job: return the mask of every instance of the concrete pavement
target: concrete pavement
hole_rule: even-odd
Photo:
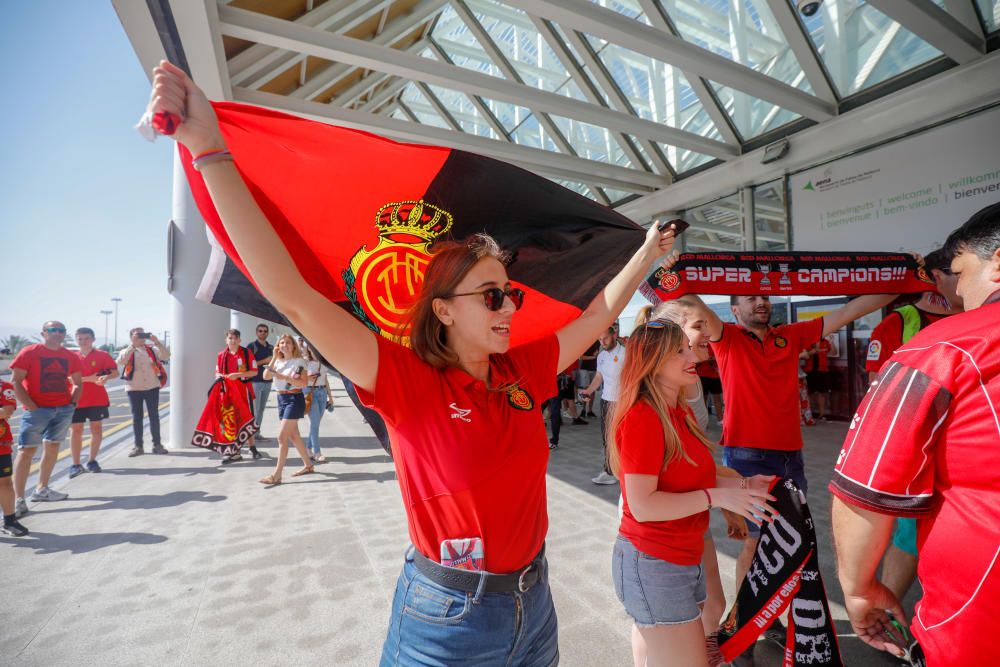
[[[395,582],[408,541],[400,496],[392,464],[337,384],[335,390],[337,410],[323,420],[321,431],[327,461],[311,477],[291,478],[300,461],[291,456],[282,486],[267,488],[256,482],[272,468],[270,459],[222,467],[215,456],[183,445],[184,438],[167,438],[170,455],[126,458],[127,446],[116,447],[102,462],[106,472],[56,480],[53,486],[71,494],[68,501],[35,505],[24,521],[33,533],[26,539],[0,538],[0,568],[5,573],[0,595],[0,665],[174,665],[317,664],[345,666],[377,664]],[[615,534],[618,487],[598,487],[589,482],[601,465],[597,419],[587,426],[563,426],[560,447],[549,460],[549,552],[553,592],[559,617],[562,664],[574,667],[630,665],[629,622],[614,595],[610,577],[610,553]],[[806,431],[812,510],[820,531],[821,562],[847,665],[893,665],[897,662],[873,653],[850,635],[833,569],[826,484],[847,425],[823,423]],[[731,569],[739,545],[721,536],[719,545],[724,584],[731,593]],[[758,665],[780,665],[780,650],[758,643]],[[277,421],[273,398],[264,420],[264,434],[274,435]],[[724,521],[713,512],[714,534],[724,536]],[[271,439],[261,449],[272,457],[277,443]]]

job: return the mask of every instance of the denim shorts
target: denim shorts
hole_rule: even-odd
[[[804,462],[801,450],[795,451],[783,451],[744,447],[724,446],[723,451],[723,464],[735,470],[746,478],[755,475],[774,475],[792,480],[803,493],[807,492],[807,482],[804,470]],[[756,539],[760,534],[760,528],[747,520],[748,533]]]
[[[36,447],[44,443],[61,443],[70,425],[75,409],[71,404],[58,407],[39,407],[33,411],[24,411],[22,416],[18,441],[18,448],[23,449]]]
[[[626,538],[619,535],[614,546],[612,562],[612,575],[616,595],[638,627],[649,627],[657,625],[677,625],[692,622],[701,617],[701,606],[706,598],[706,585],[703,567],[699,564],[691,566],[679,565],[648,555],[640,551]]]
[[[544,561],[542,577],[525,593],[474,593],[442,586],[422,575],[413,563],[412,552],[408,553],[394,593],[389,626],[380,661],[380,667],[411,667],[433,665],[474,665],[478,667],[554,667],[559,661],[557,619],[549,585],[548,564]]]
[[[302,419],[305,414],[305,399],[303,393],[297,393],[285,394],[279,393],[277,397],[277,402],[279,417],[280,420],[295,420]]]
[[[915,518],[897,517],[895,523],[892,539],[892,544],[899,549],[915,557],[918,556],[917,541],[917,522]]]

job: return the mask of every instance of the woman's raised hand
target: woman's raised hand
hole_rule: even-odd
[[[172,137],[183,144],[195,155],[211,150],[220,150],[226,148],[215,113],[206,96],[182,70],[164,59],[153,71],[153,85],[147,110],[154,116],[159,113],[167,113],[178,117],[181,121]]]
[[[771,521],[777,514],[776,510],[767,501],[773,502],[777,499],[765,490],[750,488],[744,489],[734,488],[714,488],[709,491],[713,505],[732,512],[745,518],[759,526],[765,521]]]
[[[660,231],[656,223],[650,225],[647,231],[643,245],[642,250],[651,253],[648,256],[651,260],[658,260],[672,249],[674,244],[677,232],[673,226],[668,227],[665,231]]]

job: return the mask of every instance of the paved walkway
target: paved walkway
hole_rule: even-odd
[[[34,506],[25,521],[33,533],[26,539],[0,538],[0,571],[4,572],[0,609],[0,665],[177,665],[316,664],[344,666],[377,665],[394,585],[408,540],[394,469],[338,385],[335,389],[337,411],[322,422],[323,450],[330,460],[309,477],[290,478],[300,461],[291,458],[282,486],[267,489],[256,482],[272,467],[270,459],[221,467],[218,460],[173,440],[170,455],[127,458],[125,444],[108,453],[103,474],[57,479],[53,485],[70,494],[68,501]],[[600,448],[597,419],[586,426],[563,426],[560,449],[552,455],[549,470],[550,529],[548,543],[553,590],[560,623],[562,665],[603,667],[630,664],[629,622],[614,595],[609,572],[611,547],[616,530],[617,487],[596,487],[589,480],[599,469]],[[831,561],[826,483],[846,427],[840,424],[822,424],[806,431],[813,514],[819,523],[823,572],[841,633],[849,633]],[[841,636],[846,665],[898,665],[866,649],[853,637]],[[738,545],[722,537],[720,562],[728,590]],[[781,665],[778,648],[758,644],[758,665]],[[275,434],[276,416],[273,401],[264,419],[264,434]],[[714,515],[715,534],[724,534],[724,521]],[[271,440],[262,449],[271,457],[277,444]]]

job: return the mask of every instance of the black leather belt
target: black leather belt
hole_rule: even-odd
[[[415,565],[422,574],[432,581],[445,587],[472,592],[478,591],[482,573],[466,570],[446,567],[425,557],[415,549],[413,555]],[[544,561],[545,545],[530,563],[522,569],[508,574],[487,574],[484,591],[505,593],[516,592],[525,593],[540,580]]]

